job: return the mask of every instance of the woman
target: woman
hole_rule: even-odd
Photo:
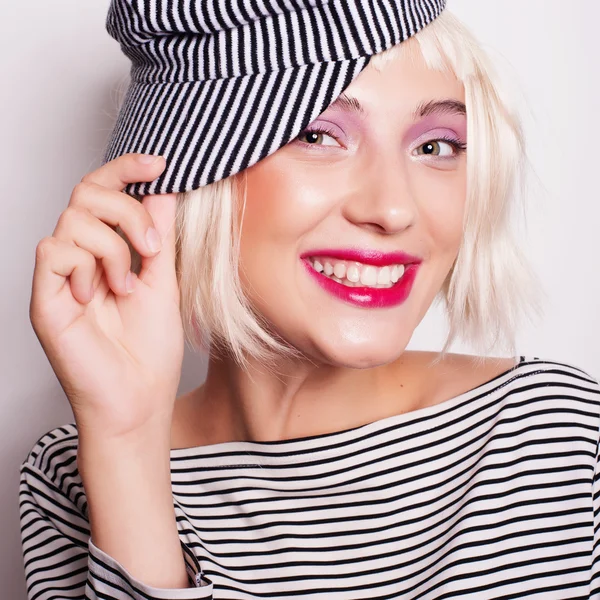
[[[29,598],[437,598],[598,598],[598,437],[600,384],[575,366],[515,354],[512,341],[519,311],[528,301],[528,273],[509,228],[512,194],[522,152],[521,132],[479,47],[454,17],[434,11],[432,2],[389,2],[271,3],[272,15],[251,15],[259,3],[209,4],[210,10],[184,2],[167,19],[159,6],[113,2],[110,26],[134,62],[134,77],[103,166],[82,178],[52,235],[38,244],[31,310],[32,323],[71,404],[76,422],[49,432],[36,443],[21,469],[21,526]],[[214,90],[213,114],[205,104],[214,76],[241,90],[248,76],[261,81],[262,70],[218,78],[229,63],[220,52],[225,20],[240,17],[245,28],[269,26],[258,55],[280,57],[267,43],[278,22],[293,37],[298,22],[315,23],[331,8],[343,16],[346,5],[361,13],[363,28],[389,42],[365,64],[349,58],[351,81],[320,95],[325,79],[313,79],[309,92],[270,97],[259,122],[248,106]],[[416,326],[438,297],[446,303],[450,325],[448,341],[440,354],[405,350]],[[204,88],[186,80],[193,32],[168,43],[183,14],[201,39],[210,25],[209,12],[216,24],[214,43],[199,45],[213,62]],[[185,338],[210,350],[206,383],[176,400]],[[486,349],[508,344],[514,359],[448,354],[447,349],[458,334]],[[241,108],[240,143],[227,134],[240,125],[222,106]],[[421,19],[401,41],[394,38],[413,14]],[[306,96],[313,100],[302,121],[289,126]],[[339,20],[333,43],[359,22]],[[160,251],[145,233],[156,227]],[[169,89],[181,93],[164,109]],[[260,122],[273,130],[244,127]],[[204,122],[189,120],[197,109]],[[137,274],[125,281],[130,263]],[[122,190],[144,197],[139,203]]]

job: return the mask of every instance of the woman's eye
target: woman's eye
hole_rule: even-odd
[[[427,155],[445,157],[450,157],[459,154],[461,150],[464,150],[465,145],[462,145],[458,142],[453,142],[441,140],[433,140],[420,145],[416,150],[416,155]]]
[[[316,146],[339,146],[338,142],[334,138],[334,133],[321,129],[312,129],[303,131],[299,134],[297,139],[306,144]]]

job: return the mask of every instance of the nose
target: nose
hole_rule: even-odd
[[[379,233],[390,234],[397,233],[415,224],[418,216],[418,210],[406,165],[397,154],[385,154],[380,152],[376,157],[362,163],[350,176],[352,183],[351,191],[343,206],[343,212],[346,219],[356,225]]]

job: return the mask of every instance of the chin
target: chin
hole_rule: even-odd
[[[316,346],[321,361],[333,366],[360,369],[379,367],[392,363],[402,355],[407,345],[401,337],[397,336],[394,340],[383,342],[371,339],[358,342],[352,342],[348,340],[340,340],[336,343],[329,340]]]

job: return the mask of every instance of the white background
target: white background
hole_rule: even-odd
[[[0,218],[0,282],[0,380],[2,395],[0,490],[1,598],[25,600],[17,499],[19,466],[34,443],[47,430],[72,421],[70,408],[31,327],[28,314],[35,249],[40,238],[51,234],[60,214],[67,205],[72,188],[86,172],[98,166],[115,114],[117,90],[127,82],[129,64],[114,40],[103,30],[108,0],[69,0],[6,2],[0,4],[1,115],[2,121],[0,152],[2,199]],[[600,6],[599,0],[448,0],[448,7],[468,24],[513,80],[523,99],[530,160],[539,181],[528,197],[528,230],[522,240],[544,285],[546,296],[544,317],[520,329],[518,353],[569,362],[600,377],[600,315],[598,310],[600,251],[600,196],[598,189],[600,166],[600,121],[598,96],[600,92],[600,52],[597,41]],[[432,310],[417,331],[410,348],[440,349],[443,320]],[[186,352],[180,394],[199,384],[204,376],[203,357]],[[453,351],[470,351],[457,346]]]

